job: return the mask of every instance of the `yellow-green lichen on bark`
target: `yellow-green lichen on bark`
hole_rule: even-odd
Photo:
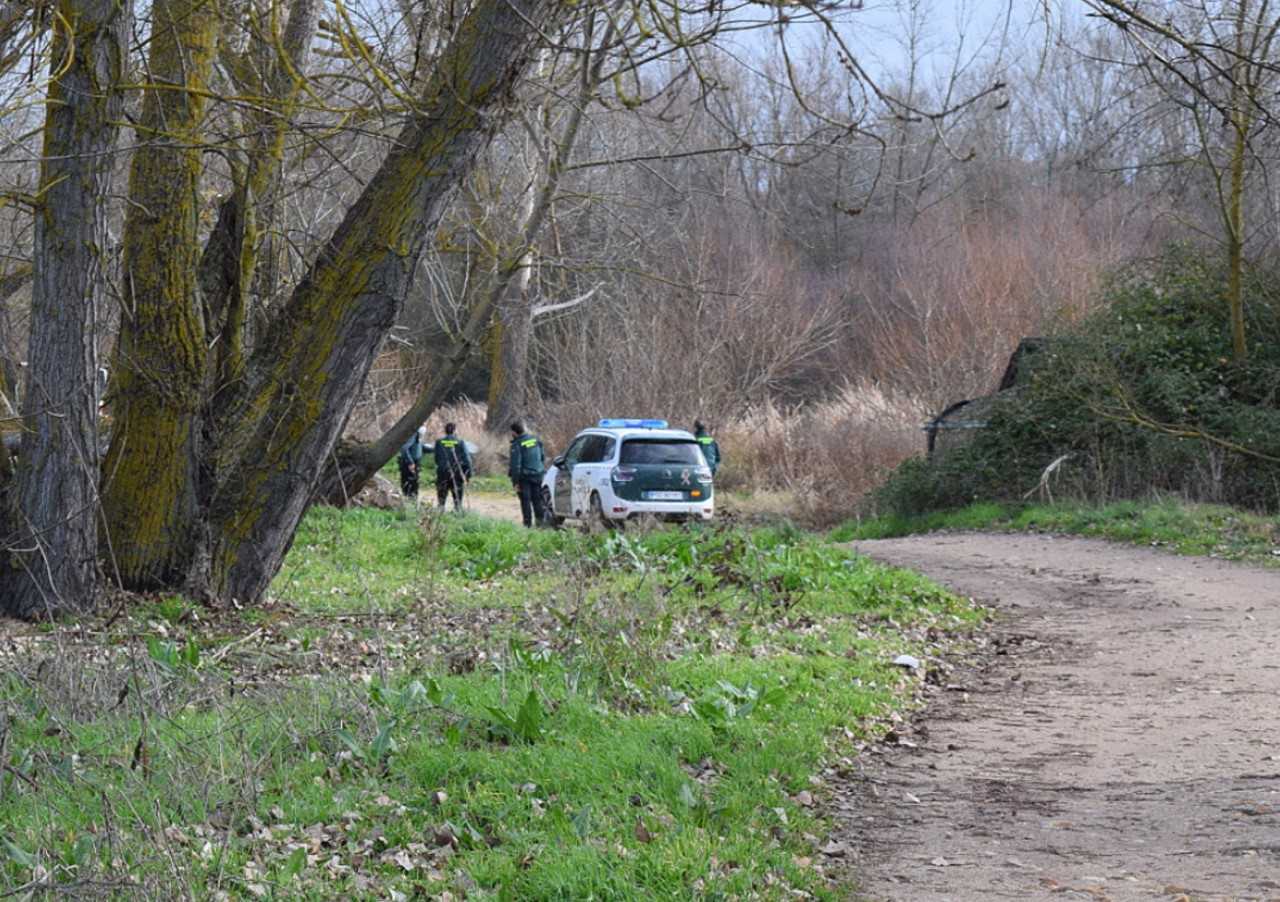
[[[154,83],[145,90],[139,135],[144,142],[134,153],[130,172],[124,234],[124,307],[110,396],[115,426],[104,469],[103,506],[113,565],[127,586],[169,584],[183,572],[192,550],[189,537],[195,511],[199,426],[207,361],[204,323],[196,288],[202,123],[218,30],[218,4],[212,0],[156,0],[154,7],[148,71]]]
[[[437,223],[445,202],[471,165],[495,123],[491,107],[512,85],[528,60],[529,48],[554,7],[548,0],[480,0],[464,20],[425,90],[418,111],[398,137],[396,144],[272,325],[247,369],[254,381],[228,421],[239,461],[219,478],[210,579],[216,593],[251,602],[258,598],[276,569],[360,386],[381,342],[394,321],[423,245]]]

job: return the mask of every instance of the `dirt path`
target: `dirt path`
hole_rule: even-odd
[[[505,494],[490,492],[469,492],[465,497],[465,504],[468,511],[477,515],[518,524],[521,523],[521,515],[520,502],[514,492]]]
[[[912,902],[1008,899],[1182,900],[1280,900],[1280,574],[1206,559],[1177,558],[1144,549],[1066,538],[965,534],[856,543],[860,553],[921,572],[1001,612],[986,652],[930,688],[930,707],[903,744],[870,758],[836,803],[867,899]]]

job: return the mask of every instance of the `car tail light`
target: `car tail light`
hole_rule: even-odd
[[[635,478],[637,470],[633,467],[627,466],[617,466],[612,471],[612,479],[616,482],[623,483],[632,481]]]
[[[690,496],[693,498],[701,498],[702,494],[701,490],[694,489],[690,491]]]
[[[713,481],[712,471],[708,468],[700,468],[697,473],[697,481],[702,484],[711,484]]]

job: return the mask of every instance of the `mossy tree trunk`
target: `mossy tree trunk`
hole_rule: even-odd
[[[471,306],[461,330],[451,337],[448,353],[437,364],[413,405],[386,433],[374,442],[340,444],[325,467],[314,497],[321,502],[341,505],[360,490],[443,402],[475,349],[484,345],[486,338],[497,341],[500,355],[505,342],[508,352],[522,354],[518,363],[508,363],[504,377],[510,380],[513,367],[521,367],[520,378],[524,379],[533,314],[528,295],[528,276],[533,247],[549,216],[593,94],[600,83],[603,64],[618,35],[612,26],[605,29],[597,51],[583,63],[578,95],[558,140],[554,142],[545,176],[535,192],[530,186],[516,251],[508,259],[498,261],[497,272],[487,291]],[[514,315],[523,319],[515,325],[526,330],[523,341],[503,340],[504,322],[495,319],[504,299],[512,294],[517,285]],[[590,41],[593,16],[589,16],[585,29]],[[498,373],[499,383],[504,379],[503,371]]]
[[[9,498],[14,540],[0,568],[0,599],[8,613],[21,617],[51,616],[92,607],[97,585],[97,497],[100,457],[98,445],[98,330],[104,296],[107,237],[107,203],[123,102],[116,88],[124,74],[132,6],[125,0],[59,0],[51,54],[53,77],[49,87],[37,209],[27,383],[23,406],[24,436]]]
[[[224,204],[202,255],[198,225],[203,119],[219,31],[217,0],[155,0],[142,107],[126,205],[122,318],[111,387],[112,443],[102,467],[101,522],[109,571],[126,587],[188,589],[215,600],[259,601],[277,571],[375,356],[396,319],[423,249],[449,200],[502,120],[535,45],[562,6],[549,0],[478,0],[457,27],[408,112],[391,151],[252,347],[244,339],[245,299],[256,271],[255,204],[278,179],[283,138],[279,125],[292,117],[297,59],[263,76],[261,95],[275,103],[243,154],[230,163],[237,194]],[[64,433],[41,438],[20,456],[21,468],[59,464],[36,478],[62,517],[48,529],[75,522],[81,545],[58,547],[52,579],[61,580],[65,568],[81,588],[66,594],[88,605],[94,585],[94,487],[97,481],[95,364],[84,322],[49,342],[76,376],[56,379],[62,393],[77,393],[75,416],[63,415],[63,433],[75,426],[73,454]],[[74,248],[49,257],[61,298],[96,299],[106,282],[95,253],[106,245],[104,233],[88,239],[59,232]],[[67,178],[83,195],[80,208],[61,201],[50,210],[71,212],[75,228],[102,228],[106,194],[103,184]],[[47,168],[70,159],[86,174],[85,161],[110,161],[105,150],[68,152],[51,104]],[[41,328],[61,329],[68,318],[60,308],[40,307]],[[119,9],[119,0],[62,0],[72,9]],[[317,4],[296,20],[304,46],[315,26]],[[108,88],[124,80],[122,52],[100,83]],[[98,62],[102,53],[87,45],[73,54],[78,64]],[[110,91],[79,90],[75,99],[103,104]],[[82,504],[62,491],[73,486],[90,493]],[[98,121],[78,111],[72,118],[81,125]],[[95,32],[77,28],[77,42]],[[69,479],[73,463],[85,478]]]
[[[534,43],[558,6],[547,0],[480,0],[458,27],[393,148],[290,297],[245,368],[247,389],[221,416],[222,432],[229,437],[211,506],[207,571],[199,577],[209,595],[252,603],[260,599],[280,565],[381,344],[395,322],[420,255],[445,206],[497,126],[503,106],[528,63]]]
[[[207,353],[205,322],[197,292],[199,184],[202,162],[200,142],[206,94],[214,59],[219,20],[216,0],[155,0],[147,70],[151,83],[145,92],[140,123],[136,131],[141,147],[133,153],[123,239],[123,306],[110,395],[114,426],[104,468],[103,508],[114,573],[130,588],[169,587],[185,576],[194,548],[201,441],[200,415],[203,405]]]
[[[282,176],[286,145],[304,88],[306,71],[319,19],[320,0],[292,0],[287,21],[277,41],[255,41],[240,52],[224,45],[218,55],[238,95],[259,98],[259,102],[239,111],[240,129],[247,138],[243,154],[231,154],[233,190],[220,202],[217,222],[205,245],[199,266],[199,282],[210,345],[217,348],[216,359],[210,362],[215,387],[236,383],[242,376],[252,294],[257,293],[258,313],[263,314],[278,282],[278,250],[272,232],[279,211],[276,200]],[[273,34],[277,27],[274,14],[254,25]]]

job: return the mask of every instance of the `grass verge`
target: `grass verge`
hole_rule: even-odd
[[[206,611],[173,597],[150,599],[97,619],[7,636],[0,703],[0,893],[56,891],[122,898],[493,898],[840,898],[839,859],[822,857],[822,768],[866,742],[910,704],[920,676],[891,666],[897,653],[929,657],[940,637],[974,623],[978,611],[918,576],[874,565],[795,529],[698,528],[596,534],[528,530],[476,518],[319,509],[310,513],[267,607],[250,611]]]
[[[1115,541],[1161,547],[1179,554],[1210,556],[1272,565],[1280,563],[1280,518],[1259,515],[1220,505],[1182,503],[1173,501],[1145,502],[1126,501],[1100,506],[1074,504],[1032,505],[976,504],[954,511],[943,511],[912,517],[884,517],[841,525],[829,535],[833,541],[887,538],[945,530],[1037,531],[1096,537]]]

